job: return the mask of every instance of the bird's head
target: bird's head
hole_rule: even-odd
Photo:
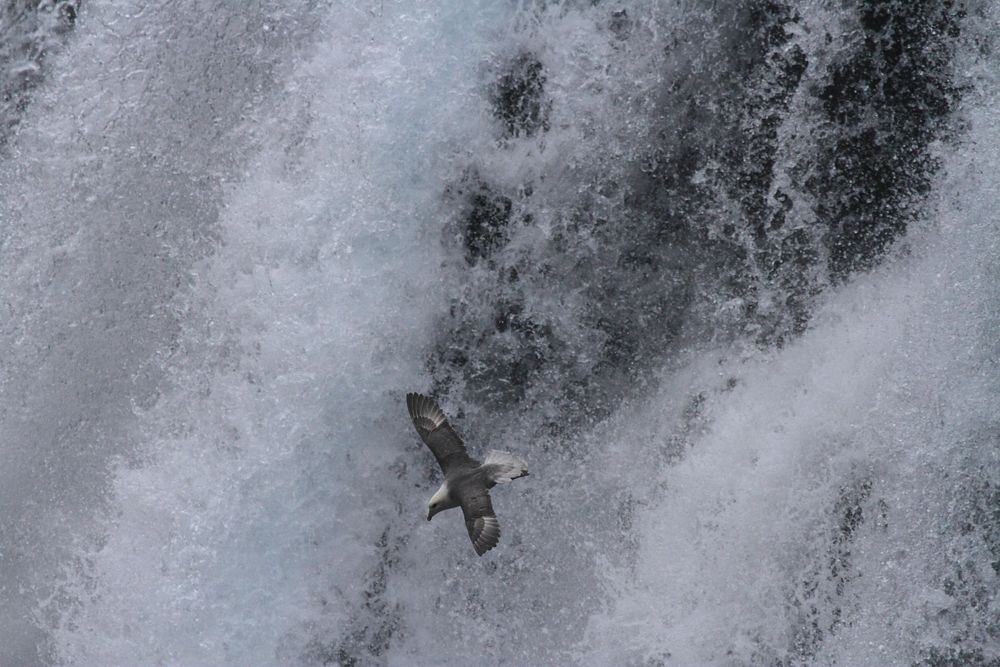
[[[428,503],[426,519],[430,521],[434,515],[444,510],[455,506],[450,497],[446,483],[444,483],[432,497]]]

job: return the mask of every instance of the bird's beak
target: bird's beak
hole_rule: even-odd
[[[432,517],[432,515],[430,511],[428,510],[426,517],[427,521],[431,521]]]

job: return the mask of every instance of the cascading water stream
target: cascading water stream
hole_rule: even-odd
[[[0,332],[0,664],[136,665],[599,664],[666,665],[987,665],[1000,663],[1000,421],[997,178],[996,10],[987,2],[577,2],[167,3],[87,3],[9,3],[4,67],[0,175],[0,276],[5,317]],[[477,454],[496,447],[524,455],[532,476],[493,493],[503,533],[499,548],[477,559],[458,517],[422,518],[439,472],[407,420],[404,394],[433,391]]]

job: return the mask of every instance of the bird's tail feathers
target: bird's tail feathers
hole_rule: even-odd
[[[490,450],[482,465],[488,468],[488,475],[490,480],[499,484],[508,483],[520,477],[528,475],[528,467],[526,462],[521,458],[509,452],[497,450]]]

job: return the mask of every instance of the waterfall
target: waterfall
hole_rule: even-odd
[[[411,665],[418,664],[769,665],[990,665],[1000,661],[1000,337],[1000,241],[996,39],[1000,15],[992,3],[779,0],[477,1],[118,2],[9,0],[0,9],[0,306],[0,665]],[[476,457],[495,447],[525,457],[532,475],[492,493],[503,536],[497,549],[477,558],[456,511],[423,520],[441,473],[406,416],[407,391],[434,394]]]

